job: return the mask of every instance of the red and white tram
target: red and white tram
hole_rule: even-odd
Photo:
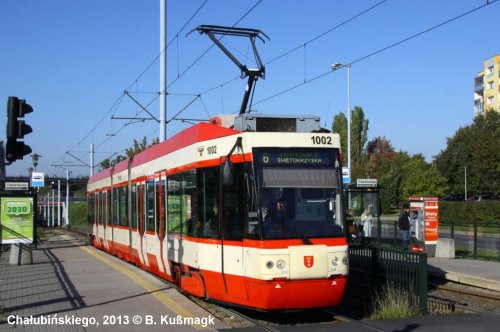
[[[93,245],[177,284],[180,289],[195,296],[213,301],[262,310],[284,310],[336,306],[342,298],[348,277],[348,248],[345,233],[339,134],[321,132],[318,117],[275,117],[253,114],[220,116],[207,123],[199,123],[115,166],[91,177],[88,184],[89,220]]]

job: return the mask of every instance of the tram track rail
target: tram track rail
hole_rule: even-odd
[[[431,313],[441,313],[458,311],[462,312],[481,313],[495,311],[500,314],[500,309],[490,309],[496,307],[500,308],[500,294],[493,291],[489,291],[476,287],[451,283],[443,284],[444,280],[434,280],[430,279],[428,282],[429,289],[428,296],[429,309]],[[231,327],[238,328],[255,328],[264,331],[278,331],[283,326],[301,324],[315,323],[316,322],[300,321],[295,318],[288,322],[284,320],[277,322],[260,317],[255,318],[245,314],[243,310],[222,306],[218,304],[193,297],[181,292],[185,296]],[[376,328],[364,323],[361,317],[351,318],[338,313],[336,313],[334,308],[322,310],[333,318],[316,321],[321,323],[332,324],[350,323],[379,331]],[[54,230],[71,233],[78,237],[83,242],[88,243],[87,233],[85,229],[62,228]],[[174,284],[163,279],[157,278],[171,287],[176,287]]]
[[[450,283],[444,284],[434,281],[429,281],[429,290],[428,295],[429,303],[432,304],[440,303],[441,306],[445,305],[449,306],[446,310],[453,312],[457,310],[465,312],[478,313],[493,312],[500,313],[500,293],[492,291],[487,291],[481,288],[467,285]]]
[[[455,287],[444,285],[440,285],[436,283],[430,283],[428,284],[436,289],[438,289],[453,292],[462,294],[467,295],[474,296],[480,298],[484,298],[499,301],[500,303],[500,294],[487,293],[487,292],[477,290],[469,289],[459,289]]]

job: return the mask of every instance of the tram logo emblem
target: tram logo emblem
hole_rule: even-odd
[[[205,148],[203,147],[205,146],[201,146],[197,147],[197,156],[199,157],[203,157]]]
[[[311,268],[314,264],[314,256],[304,256],[304,266],[307,268]]]

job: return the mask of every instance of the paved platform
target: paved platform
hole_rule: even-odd
[[[463,284],[479,287],[486,289],[500,292],[500,262],[493,262],[468,259],[458,259],[436,258],[429,257],[428,260],[428,274],[440,277],[450,281],[457,282]]]
[[[114,257],[86,245],[72,237],[52,232],[54,235],[33,251],[33,265],[9,265],[9,252],[0,255],[0,304],[3,308],[0,318],[0,330],[31,331],[98,331],[102,330],[145,331],[189,331],[203,329],[216,330],[230,328],[183,296],[174,288],[143,271]]]
[[[9,265],[9,253],[3,253],[0,258],[0,307],[0,330],[27,331],[100,331],[105,329],[123,331],[189,331],[201,329],[217,330],[228,329],[228,326],[182,296],[174,288],[143,271],[110,255],[85,245],[70,236],[55,233],[33,252],[34,265]],[[500,327],[500,315],[488,314],[467,314],[418,317],[409,319],[370,321],[348,323],[307,325],[307,330],[366,331],[430,331],[439,329],[445,331],[492,331]],[[461,259],[428,258],[429,273],[454,281],[500,291],[500,263]],[[304,326],[281,326],[272,327],[280,331],[304,330]]]

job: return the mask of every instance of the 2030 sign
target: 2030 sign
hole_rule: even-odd
[[[4,214],[13,215],[28,214],[32,211],[30,211],[30,206],[29,202],[25,201],[12,201],[6,200],[4,201],[3,212]]]

